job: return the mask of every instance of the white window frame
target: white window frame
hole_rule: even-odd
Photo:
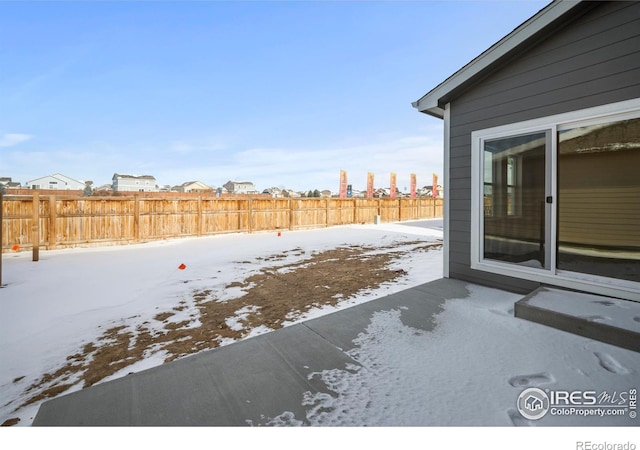
[[[483,194],[484,190],[484,157],[483,153],[484,141],[498,138],[550,130],[551,134],[551,146],[550,159],[547,163],[547,173],[551,173],[547,183],[547,194],[552,196],[555,204],[557,197],[557,131],[563,129],[586,126],[640,117],[640,98],[586,109],[475,131],[471,135],[471,269],[529,280],[541,283],[582,290],[599,294],[640,301],[640,283],[627,280],[615,279],[586,274],[560,271],[556,267],[556,252],[552,251],[549,269],[532,268],[483,258],[484,214]],[[555,247],[557,240],[557,214],[552,212],[550,233],[548,245]]]

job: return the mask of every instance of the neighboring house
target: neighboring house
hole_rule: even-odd
[[[420,196],[433,197],[433,185],[428,185],[418,189],[416,193]],[[442,185],[438,184],[436,187],[438,193],[437,198],[443,198],[443,195],[444,191]]]
[[[56,174],[50,175],[32,180],[27,182],[27,188],[31,189],[56,190],[84,190],[86,182],[73,179],[57,172]]]
[[[292,190],[286,189],[284,190],[283,191],[283,195],[284,197],[293,198],[301,198],[302,196],[302,194],[300,192]]]
[[[390,188],[375,188],[373,194],[374,198],[377,198],[390,197]]]
[[[256,194],[258,193],[253,183],[249,182],[239,182],[229,181],[223,185],[230,194]]]
[[[276,198],[285,197],[283,189],[277,187],[272,187],[265,189],[265,190],[261,193],[271,195],[272,197]]]
[[[525,293],[545,284],[640,301],[640,176],[640,2],[616,2],[554,1],[468,64],[412,104],[419,111],[444,120],[445,203],[444,276]]]
[[[212,192],[213,188],[200,181],[190,181],[182,184],[171,189],[172,191],[177,192],[183,192],[187,193],[191,192],[193,193],[197,193]]]
[[[331,198],[333,194],[332,193],[330,190],[324,190],[320,191],[320,197],[323,198]]]
[[[20,188],[21,186],[20,182],[13,182],[11,177],[0,177],[0,184],[1,184],[6,188]]]
[[[112,180],[112,190],[118,192],[158,192],[159,190],[157,186],[155,177],[148,175],[144,175],[140,176],[136,175],[127,175],[114,173]]]

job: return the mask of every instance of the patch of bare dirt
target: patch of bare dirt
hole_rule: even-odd
[[[176,312],[187,309],[184,299],[173,310],[156,313],[154,320],[164,323],[160,330],[146,322],[135,327],[121,326],[109,328],[95,341],[84,345],[81,351],[67,357],[67,362],[54,372],[45,374],[25,390],[26,400],[16,409],[60,394],[78,383],[88,387],[155,352],[165,351],[165,362],[219,346],[224,340],[240,340],[256,327],[264,326],[274,330],[283,327],[285,323],[296,319],[312,308],[337,304],[363,291],[375,289],[406,274],[403,269],[393,270],[388,267],[407,253],[439,248],[442,244],[415,242],[402,242],[402,248],[346,246],[316,253],[294,263],[281,263],[291,251],[297,256],[305,255],[301,248],[262,259],[274,264],[243,280],[234,281],[225,287],[240,287],[246,294],[232,300],[221,301],[213,297],[211,290],[200,290],[190,293],[197,312],[190,320],[170,321]]]
[[[20,418],[11,418],[6,420],[0,425],[1,426],[11,426],[15,425],[20,422]]]

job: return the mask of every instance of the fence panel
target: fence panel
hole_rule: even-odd
[[[247,199],[213,199],[209,200],[203,200],[203,219],[204,223],[203,230],[203,234],[214,234],[240,232],[249,232],[248,212],[249,204]]]
[[[355,212],[355,223],[366,224],[375,222],[375,216],[379,215],[380,201],[377,199],[362,199],[358,198],[357,201],[357,208]]]
[[[328,199],[312,198],[306,199],[291,199],[291,214],[293,215],[291,229],[297,229],[317,228],[327,226],[328,212]]]
[[[198,207],[199,203],[197,198],[181,199],[172,198],[168,199],[159,198],[145,199],[139,200],[140,204],[140,240],[154,240],[171,237],[195,236],[199,234],[199,218]]]
[[[400,220],[400,199],[382,199],[381,204],[380,210],[381,222],[392,222]]]
[[[21,246],[30,246],[32,241],[33,211],[33,202],[32,197],[19,197],[11,198],[8,196],[4,196],[3,207],[3,216],[2,249],[10,248],[16,245]]]
[[[233,230],[237,231],[239,222],[236,210],[236,204],[230,200],[212,199],[202,199],[202,213],[201,224],[202,234],[207,235],[223,233]]]
[[[92,243],[125,243],[134,241],[133,225],[134,219],[134,201],[130,199],[111,199],[62,198],[56,200],[51,210],[50,221],[53,226],[47,242],[47,248],[59,248]]]
[[[209,196],[161,197],[134,196],[120,197],[93,197],[45,195],[39,197],[37,229],[34,221],[33,196],[5,195],[3,205],[2,236],[2,251],[11,251],[16,245],[25,250],[32,248],[34,233],[39,235],[39,243],[49,249],[83,246],[115,245],[171,238],[243,232],[253,232],[289,229],[294,230],[360,223],[374,223],[375,216],[380,216],[382,222],[442,217],[442,199],[399,199],[277,198],[253,197],[217,198]]]
[[[332,199],[328,199],[328,204],[327,208],[328,216],[327,225],[330,226],[350,224],[355,223],[355,206],[358,199]]]
[[[259,231],[274,230],[280,228],[278,221],[281,218],[282,214],[278,214],[278,208],[282,206],[285,210],[289,203],[275,200],[277,199],[252,199],[251,204],[251,208],[252,212],[251,217],[252,223],[251,227],[252,231]]]

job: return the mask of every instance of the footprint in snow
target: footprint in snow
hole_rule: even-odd
[[[591,303],[593,303],[598,304],[606,306],[611,306],[615,305],[615,303],[611,301],[605,300],[596,300]]]
[[[490,309],[489,311],[494,314],[501,316],[508,317],[513,317],[513,309],[506,310],[496,309]]]
[[[633,319],[635,322],[640,322],[640,316],[634,316]]]
[[[509,379],[509,384],[514,387],[536,387],[541,385],[548,384],[555,382],[553,376],[546,372],[539,373],[527,375],[521,375],[515,376]]]
[[[594,352],[600,366],[609,372],[616,374],[622,375],[629,374],[630,370],[617,361],[614,357],[606,353]]]

